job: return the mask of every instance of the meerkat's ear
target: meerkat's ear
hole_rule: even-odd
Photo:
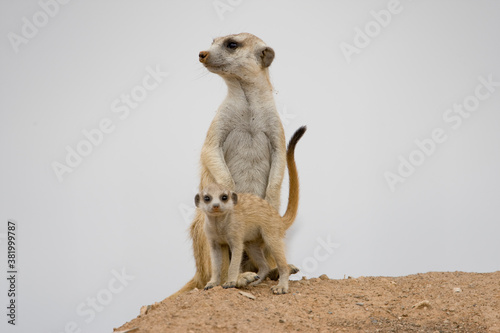
[[[198,194],[196,194],[195,199],[195,203],[196,207],[199,207],[200,197],[200,195]]]
[[[238,200],[238,197],[236,193],[234,192],[232,192],[231,196],[233,203],[234,206],[237,202]]]
[[[257,57],[260,61],[261,65],[265,68],[269,67],[273,61],[275,54],[274,50],[270,47],[266,46],[261,48],[257,51]]]

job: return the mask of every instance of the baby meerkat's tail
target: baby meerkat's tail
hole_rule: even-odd
[[[306,126],[302,126],[295,132],[289,142],[287,149],[287,164],[289,176],[289,196],[287,209],[283,217],[285,225],[285,229],[287,229],[291,226],[295,219],[297,214],[299,199],[299,183],[298,174],[294,158],[294,154],[295,146],[306,131]]]

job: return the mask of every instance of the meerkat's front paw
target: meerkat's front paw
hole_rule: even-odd
[[[205,285],[204,290],[208,290],[213,288],[214,287],[219,285],[219,283],[213,282],[208,282],[206,286]]]
[[[258,275],[258,279],[249,285],[252,286],[256,286],[263,282],[267,277],[268,275],[268,271],[261,271],[257,273]]]
[[[259,279],[259,276],[254,272],[243,272],[245,273],[241,273],[238,277],[238,279],[236,282],[236,288],[241,288],[246,286],[255,281]]]
[[[231,288],[235,288],[236,286],[236,281],[229,281],[225,283],[221,286],[225,289]]]
[[[284,286],[277,285],[270,288],[274,294],[284,294],[288,293],[288,287]]]

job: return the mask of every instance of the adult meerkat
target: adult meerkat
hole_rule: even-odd
[[[271,206],[278,210],[280,206],[280,191],[286,164],[286,142],[283,128],[274,102],[273,88],[270,82],[268,69],[274,58],[274,50],[257,37],[247,32],[235,35],[215,38],[209,49],[199,53],[199,61],[211,72],[217,74],[223,78],[228,88],[227,96],[220,106],[209,128],[201,153],[201,175],[200,190],[212,183],[217,183],[233,191],[254,194],[268,201]],[[210,279],[210,253],[204,230],[204,214],[198,209],[190,228],[196,267],[195,276],[172,297],[195,288],[203,288]],[[255,274],[243,274],[238,279],[237,286],[244,286],[255,279]],[[252,271],[256,269],[249,260],[243,260],[243,271]],[[229,256],[226,248],[223,260],[223,272],[228,270]],[[271,256],[267,256],[270,267],[276,267]]]
[[[279,284],[271,288],[275,294],[288,293],[288,279],[290,274],[285,255],[284,237],[286,229],[293,223],[297,213],[299,197],[299,187],[298,176],[294,159],[294,150],[297,143],[305,132],[306,128],[302,126],[293,136],[290,141],[287,152],[287,159],[289,174],[289,202],[286,212],[283,217],[266,201],[255,195],[246,193],[238,194],[215,183],[208,186],[195,196],[195,203],[206,215],[204,228],[210,245],[212,273],[210,281],[206,284],[205,289],[209,289],[221,284],[222,262],[223,254],[222,245],[229,245],[232,255],[227,280],[222,286],[226,288],[235,288],[240,268],[243,252],[245,249],[251,260],[255,262],[258,268],[259,279],[251,284],[256,285],[264,280],[269,272],[269,267],[262,248],[267,248],[276,261],[279,272]]]

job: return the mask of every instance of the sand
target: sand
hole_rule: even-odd
[[[436,272],[398,277],[364,277],[333,280],[324,275],[319,278],[290,281],[290,293],[283,295],[273,295],[269,287],[277,282],[268,280],[258,286],[245,289],[223,289],[219,287],[207,291],[195,290],[172,299],[168,298],[151,306],[143,307],[140,315],[121,327],[115,329],[115,333],[129,330],[134,333],[175,332],[434,332],[500,332],[500,271],[493,273]]]

